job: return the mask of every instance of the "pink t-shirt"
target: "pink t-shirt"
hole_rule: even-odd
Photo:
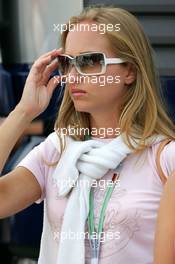
[[[107,264],[111,263],[124,264],[153,264],[153,246],[155,225],[158,208],[163,189],[163,185],[157,173],[156,165],[155,161],[158,144],[154,144],[150,148],[146,148],[141,154],[130,154],[123,162],[120,172],[120,182],[116,186],[113,192],[109,203],[107,207],[103,230],[104,234],[113,234],[113,237],[104,237],[104,241],[101,246],[99,264]],[[56,166],[48,166],[47,162],[52,163],[58,160],[59,156],[58,151],[53,142],[53,137],[56,137],[56,133],[52,133],[46,140],[36,147],[22,160],[18,166],[22,166],[31,171],[38,181],[42,191],[40,199],[35,202],[39,203],[44,200],[44,220],[39,259],[38,264],[56,264],[59,241],[59,237],[64,213],[68,197],[61,198],[58,196],[57,189],[52,178]],[[175,141],[168,144],[163,150],[161,154],[161,165],[165,175],[170,175],[175,168],[174,149],[175,151]],[[103,184],[94,188],[94,206],[95,224],[97,228],[100,209],[103,201],[105,192]],[[90,264],[90,248],[88,239],[85,239],[85,264]],[[114,171],[110,170],[102,179],[107,180],[111,179]],[[112,139],[98,139],[107,143]],[[86,231],[88,231],[86,222]]]

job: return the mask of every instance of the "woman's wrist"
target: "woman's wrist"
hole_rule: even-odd
[[[19,117],[19,121],[20,119],[24,124],[29,125],[35,117],[26,110],[22,105],[18,104],[10,114],[11,115],[13,115]]]
[[[32,120],[22,108],[18,106],[17,105],[13,111],[12,111],[1,125],[0,130],[0,139],[1,137],[0,146],[0,171],[2,170],[7,159],[11,151],[15,145],[16,143],[23,133],[25,129],[29,126]]]

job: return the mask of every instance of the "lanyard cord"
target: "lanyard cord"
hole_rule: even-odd
[[[100,218],[98,226],[98,230],[97,232],[99,236],[101,235],[103,227],[105,217],[105,213],[107,206],[108,203],[110,199],[115,186],[115,181],[117,174],[114,174],[112,180],[113,184],[109,186],[108,185],[108,189],[105,195],[105,196],[102,207],[100,213]],[[94,218],[94,210],[93,193],[91,188],[89,198],[89,214],[88,219],[90,235],[91,237],[95,231]]]

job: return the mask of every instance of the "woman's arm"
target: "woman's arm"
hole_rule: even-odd
[[[1,177],[0,178],[0,219],[8,217],[15,214],[31,205],[41,197],[42,190],[36,178],[30,171],[23,167],[18,167],[11,172]]]
[[[25,85],[21,100],[14,110],[10,114],[2,124],[0,127],[0,171],[2,171],[4,165],[9,155],[15,144],[25,130],[30,124],[32,120],[45,110],[48,105],[54,90],[58,84],[53,77],[49,80],[51,73],[55,70],[58,65],[57,61],[53,60],[60,54],[60,50],[55,50],[41,56],[33,65],[31,69]]]
[[[174,264],[175,262],[175,172],[173,172],[173,173],[169,178],[165,186],[164,192],[161,201],[158,216],[155,239],[154,264]]]
[[[55,58],[60,54],[60,50],[55,50],[41,56],[33,65],[31,69],[25,85],[21,100],[14,110],[13,110],[0,127],[0,171],[2,171],[4,165],[12,149],[19,138],[35,117],[45,110],[48,105],[54,90],[58,84],[58,80],[59,76],[58,75],[55,82],[55,78],[49,79],[52,72],[59,66]],[[39,184],[33,174],[25,168],[20,167],[0,178],[0,218],[3,218],[13,214],[25,208],[37,200],[41,195],[41,189]]]
[[[14,146],[13,150],[16,150],[18,148],[25,137],[25,136],[38,135],[43,135],[44,131],[44,121],[42,120],[35,120],[37,121],[32,121],[25,129],[21,136],[18,139],[15,145]],[[6,119],[6,117],[2,117],[4,118],[0,118],[0,127]]]
[[[21,109],[17,107],[9,114],[9,115],[0,127],[0,170],[1,172],[7,159],[9,155],[15,144],[28,125],[29,125],[32,120],[32,118],[29,118],[27,114]]]

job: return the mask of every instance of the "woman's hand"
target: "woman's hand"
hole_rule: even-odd
[[[55,59],[60,53],[61,55],[61,48],[58,50],[54,50],[47,53],[38,58],[33,65],[29,73],[24,89],[21,100],[17,106],[18,109],[22,109],[29,118],[31,120],[38,116],[38,115],[46,109],[49,103],[52,96],[54,90],[57,86],[61,78],[59,76],[55,76],[49,80],[51,73],[58,67],[58,63]]]

